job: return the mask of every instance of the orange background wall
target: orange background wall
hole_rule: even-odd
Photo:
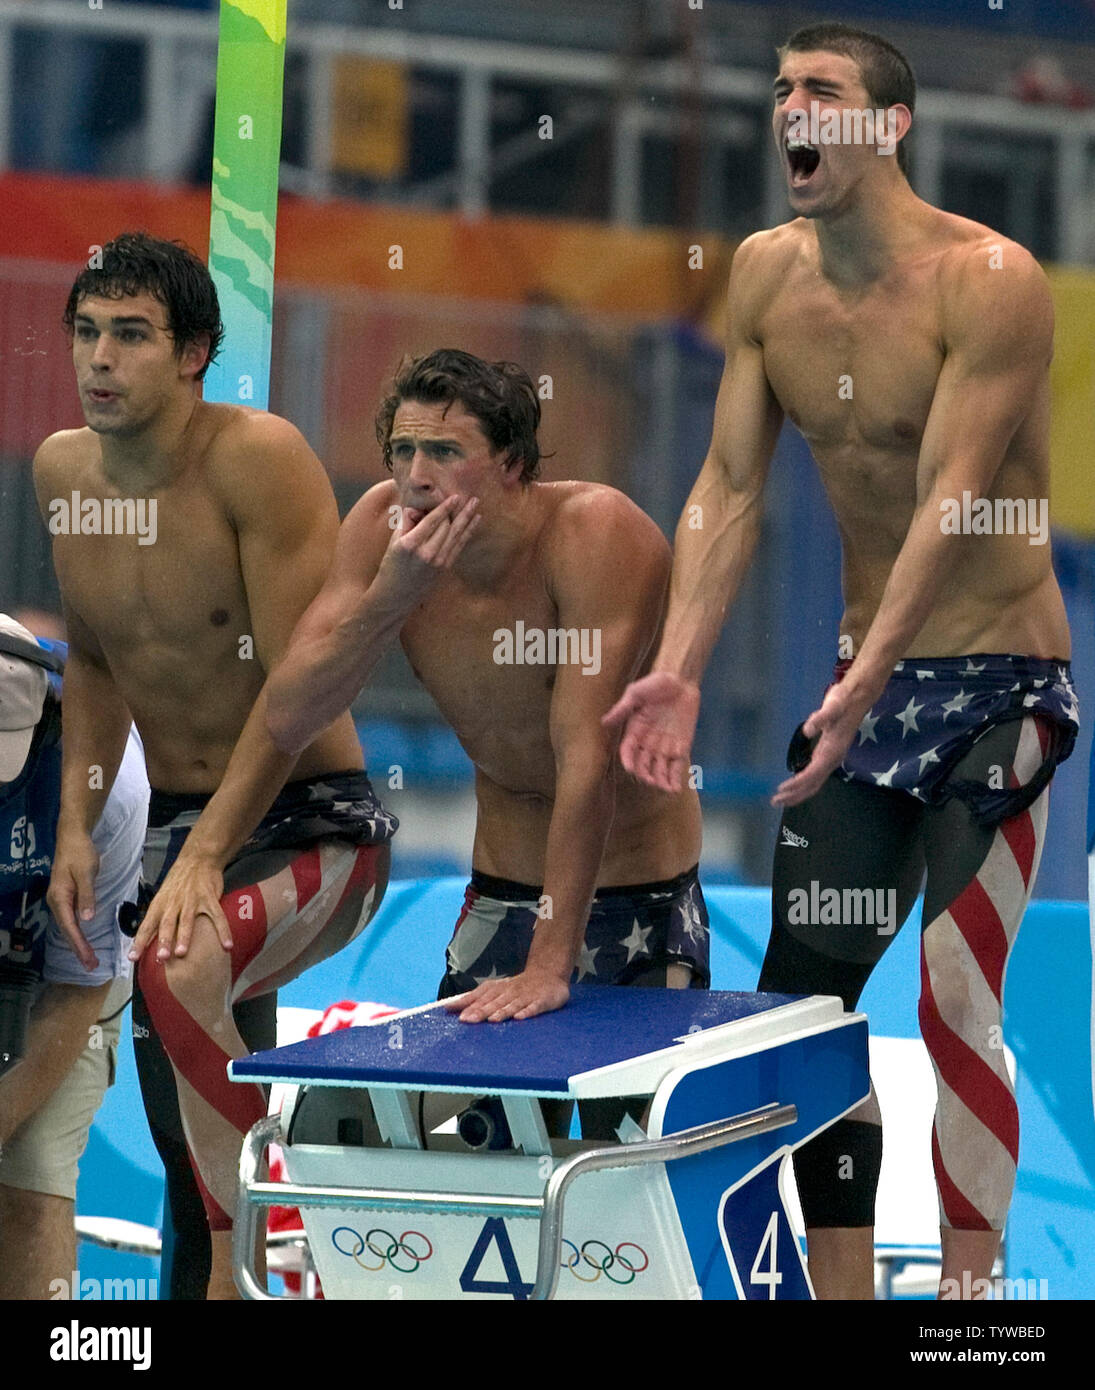
[[[725,286],[734,244],[713,233],[623,229],[547,218],[491,217],[472,223],[457,215],[338,201],[317,202],[283,194],[279,206],[276,276],[279,284],[379,292],[444,300],[484,300],[622,315],[633,321],[689,319],[719,343],[725,317]],[[121,231],[141,228],[160,236],[182,239],[204,256],[208,247],[209,194],[197,189],[8,173],[0,176],[0,205],[5,212],[0,254],[8,263],[0,280],[0,340],[20,343],[0,375],[0,445],[6,453],[26,456],[54,428],[81,423],[72,386],[55,371],[38,371],[43,354],[55,358],[63,296],[35,284],[27,263],[77,269],[91,251]],[[1052,519],[1080,536],[1095,536],[1095,496],[1090,467],[1095,414],[1095,273],[1048,269],[1059,321],[1053,370]],[[331,385],[333,406],[342,401],[354,418],[354,439],[369,434],[373,396],[363,406],[360,378],[342,375]],[[486,355],[507,356],[508,344],[483,340],[468,326],[459,337]],[[345,339],[344,358],[362,361],[362,349],[377,346],[357,331]],[[452,338],[453,311],[437,303],[438,330]],[[391,247],[402,247],[402,270],[390,269]],[[693,244],[702,247],[702,267],[689,268]],[[348,471],[342,457],[329,460],[336,472]],[[432,339],[407,348],[439,345]],[[587,428],[598,428],[595,411]]]

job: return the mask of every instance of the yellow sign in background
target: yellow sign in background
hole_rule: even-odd
[[[406,68],[402,64],[345,56],[337,59],[334,65],[332,89],[332,166],[337,172],[352,173],[382,180],[399,177],[405,171],[407,159],[409,115],[409,82]]]
[[[1082,537],[1095,537],[1095,274],[1088,270],[1065,268],[1046,268],[1053,292],[1056,313],[1054,362],[1052,367],[1051,512],[1053,522]]]

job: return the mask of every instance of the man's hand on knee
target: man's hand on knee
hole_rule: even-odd
[[[184,848],[158,890],[135,937],[128,957],[137,962],[155,939],[157,958],[162,961],[186,955],[192,939],[196,919],[203,916],[210,920],[224,950],[229,951],[233,946],[231,928],[219,901],[223,892],[223,869],[216,860],[193,854],[188,855]]]

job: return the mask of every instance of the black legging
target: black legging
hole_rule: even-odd
[[[1031,890],[1045,822],[1045,791],[1031,807],[994,826],[981,825],[958,796],[932,807],[908,794],[833,777],[809,800],[785,811],[774,858],[772,931],[758,985],[761,991],[837,995],[853,1011],[869,976],[911,911],[926,871],[922,925],[920,1027],[941,1086],[932,1150],[946,1225],[970,1229],[999,1229],[1007,1210],[1017,1149],[1017,1113],[999,1042],[1003,969]],[[806,1224],[811,1227],[872,1226],[882,1147],[878,1111],[872,1097],[855,1120],[842,1119],[795,1153],[795,1171]],[[1006,788],[1031,785],[1052,754],[1039,746],[1038,720],[1031,717],[994,726],[975,743],[947,780]]]

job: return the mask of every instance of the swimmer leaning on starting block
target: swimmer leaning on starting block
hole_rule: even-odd
[[[50,530],[68,627],[62,803],[49,903],[87,969],[94,957],[79,928],[94,909],[93,883],[99,857],[90,838],[121,759],[132,714],[143,740],[152,794],[142,873],[144,902],[161,889],[133,945],[140,962],[134,1006],[134,1044],[149,1124],[164,1164],[175,1245],[170,1272],[171,1297],[198,1297],[210,1296],[233,1297],[230,1230],[242,1136],[267,1111],[264,1091],[228,1082],[226,1061],[275,1044],[275,988],[353,939],[378,906],[386,885],[393,820],[373,796],[350,717],[329,721],[290,758],[264,737],[252,742],[247,760],[232,753],[266,677],[325,574],[338,526],[335,503],[324,470],[293,425],[264,412],[202,402],[197,388],[222,335],[215,289],[204,264],[178,245],[129,234],[104,247],[102,267],[80,273],[65,311],[86,427],[47,438],[35,456],[35,487]],[[143,534],[126,533],[124,498],[143,502]],[[116,499],[111,528],[82,526],[86,511],[105,516]],[[257,796],[269,814],[244,821],[239,811]],[[263,729],[261,702],[251,722]]]
[[[344,520],[329,580],[299,625],[265,692],[270,728],[280,745],[293,752],[351,703],[386,646],[399,634],[412,666],[453,727],[476,767],[477,820],[471,881],[449,950],[442,996],[471,991],[458,1005],[466,1021],[524,1018],[564,1005],[572,977],[617,984],[705,986],[709,981],[707,916],[697,877],[701,827],[697,795],[669,796],[613,772],[615,739],[600,722],[630,676],[643,669],[658,630],[671,558],[654,523],[616,489],[583,482],[539,483],[539,400],[523,370],[447,349],[404,364],[378,416],[378,436],[395,477],[369,490]]]
[[[615,739],[600,721],[631,675],[642,668],[659,626],[670,559],[668,547],[652,521],[616,489],[584,482],[539,483],[539,402],[529,377],[515,364],[488,363],[461,351],[442,350],[403,364],[377,418],[377,433],[394,478],[371,489],[345,519],[329,581],[298,628],[268,687],[268,720],[276,741],[294,750],[358,693],[362,662],[376,657],[354,634],[363,616],[387,611],[413,667],[475,763],[477,810],[472,879],[449,949],[441,997],[464,996],[456,1007],[467,1022],[529,1017],[565,1004],[572,976],[601,983],[688,986],[709,983],[707,915],[697,879],[701,816],[694,791],[681,802],[613,773]],[[417,530],[444,508],[458,520],[474,507],[474,530],[450,571],[438,579],[407,550]]]
[[[841,996],[850,1010],[914,901],[926,866],[920,1023],[939,1083],[933,1150],[942,1228],[943,1276],[964,1289],[990,1273],[1010,1200],[1018,1151],[1018,1115],[1001,1044],[1001,998],[1005,964],[1032,887],[1045,830],[1049,778],[1076,738],[1077,713],[1068,670],[1069,632],[1045,534],[952,535],[955,512],[965,498],[1046,499],[1052,306],[1044,274],[1027,251],[987,228],[924,204],[908,186],[902,156],[865,143],[810,145],[811,103],[852,131],[865,128],[844,118],[884,111],[898,141],[910,126],[916,86],[905,58],[882,39],[835,23],[798,32],[781,51],[773,120],[795,220],[742,242],[731,272],[726,362],[710,451],[686,505],[686,519],[702,508],[703,529],[678,526],[669,613],[653,674],[630,689],[613,714],[625,766],[662,790],[680,785],[695,729],[701,674],[756,543],[766,471],[785,415],[810,443],[837,519],[843,549],[844,617],[837,677],[791,746],[792,772],[775,797],[786,808],[773,872],[773,930],[758,988]],[[795,1157],[818,1296],[869,1298],[873,1295],[873,1211],[881,1153],[880,1115],[874,1096]],[[896,906],[885,922],[802,910],[819,887],[886,894]]]

